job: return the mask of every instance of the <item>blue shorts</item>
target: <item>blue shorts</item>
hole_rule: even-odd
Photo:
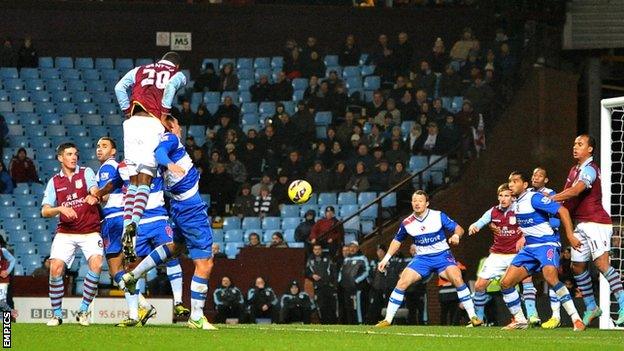
[[[559,267],[560,253],[560,247],[553,245],[543,245],[545,246],[531,247],[523,247],[510,264],[517,267],[523,267],[527,270],[529,274],[540,272],[544,266],[552,266]]]
[[[159,246],[173,241],[173,231],[167,220],[162,219],[153,222],[140,224],[138,228],[135,248],[137,257],[144,257],[149,255],[152,250]]]
[[[418,273],[422,278],[422,280],[426,280],[433,271],[439,274],[445,270],[450,266],[457,266],[456,262],[450,251],[447,250],[442,252],[434,254],[416,255],[408,265],[407,267]]]
[[[183,244],[188,248],[190,259],[207,259],[212,257],[212,245],[213,241],[211,225],[207,212],[208,207],[198,194],[186,200],[181,201],[171,200],[170,205],[170,211],[171,217],[176,228],[174,232],[174,242]]]
[[[123,216],[118,216],[112,218],[104,219],[101,230],[101,234],[103,241],[105,252],[106,255],[110,255],[119,254],[122,250],[121,238],[123,230]]]

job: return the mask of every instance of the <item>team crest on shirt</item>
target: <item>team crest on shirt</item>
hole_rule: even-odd
[[[80,189],[84,186],[83,185],[82,179],[77,179],[75,183],[75,187],[76,189]]]
[[[509,222],[511,225],[515,225],[516,223],[516,217],[514,216],[510,216],[509,218]]]
[[[171,227],[172,226],[167,225],[166,227],[165,225],[165,231],[167,236],[171,238],[173,235],[173,231]]]
[[[542,196],[541,202],[544,204],[548,204],[552,202],[553,201],[549,198],[551,197],[544,196],[543,198]]]
[[[423,225],[424,226],[421,226],[420,230],[423,231],[427,228]]]
[[[552,261],[554,257],[554,250],[552,249],[550,249],[546,252],[546,256],[549,261]]]

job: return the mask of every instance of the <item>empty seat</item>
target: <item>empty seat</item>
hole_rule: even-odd
[[[26,148],[29,147],[29,138],[25,136],[12,136],[10,139],[10,145],[13,147],[22,147]]]
[[[251,58],[240,58],[237,60],[237,64],[236,66],[238,70],[243,69],[249,69],[253,68],[253,59]]]
[[[282,230],[295,229],[296,229],[299,224],[301,223],[301,219],[298,217],[287,217],[282,220],[282,224],[281,226]]]
[[[38,202],[36,198],[33,196],[29,194],[23,195],[25,194],[20,194],[18,195],[14,195],[14,200],[15,206],[20,207],[34,207],[38,206]]]
[[[62,117],[61,121],[63,125],[81,125],[81,116],[78,114],[72,113],[68,113],[70,114],[66,114]]]
[[[80,80],[81,78],[80,71],[76,69],[63,69],[65,70],[61,70],[61,78],[65,80]]]
[[[40,208],[36,207],[25,207],[20,210],[21,218],[26,218],[24,219],[30,220],[34,218],[41,218]]]
[[[73,59],[70,57],[56,57],[54,61],[54,67],[59,68],[73,68]]]
[[[58,113],[54,113],[54,109],[50,110],[49,106],[46,105],[47,109],[43,110],[45,112],[41,112],[41,123],[44,125],[56,125],[60,124],[61,120],[61,118]],[[37,111],[41,111],[38,105],[38,107]]]
[[[284,229],[283,233],[284,241],[287,241],[285,242],[289,243],[289,247],[293,247],[292,244],[296,242],[295,235],[295,229],[293,228],[289,228],[291,229]]]
[[[374,219],[378,217],[378,206],[379,205],[375,204],[366,209],[362,212],[360,214],[360,218],[363,220],[370,220]]]
[[[94,67],[94,63],[92,58],[88,57],[77,57],[75,61],[75,68],[86,69],[91,69]]]
[[[336,193],[321,193],[318,198],[318,205],[335,205],[337,202]]]
[[[0,194],[0,206],[4,207],[13,206],[14,204],[14,199],[13,195],[9,194]]]
[[[255,113],[245,113],[242,118],[242,124],[245,125],[255,125],[259,124],[260,120],[258,115]]]
[[[65,82],[60,80],[55,79],[53,80],[48,80],[46,83],[46,90],[51,92],[54,91],[64,91],[66,90],[66,86]]]
[[[41,68],[50,68],[54,66],[54,61],[52,57],[39,57],[38,62],[38,66]]]
[[[283,67],[284,61],[283,57],[279,56],[277,57],[273,57],[271,60],[271,68],[276,69],[280,69]]]
[[[52,80],[61,78],[60,77],[60,72],[61,71],[56,68],[41,68],[40,71],[40,78],[47,80]],[[28,78],[26,77],[21,77],[24,78]]]
[[[428,166],[428,162],[427,158],[428,157],[424,156],[415,155],[410,157],[408,168],[410,172],[415,173],[419,172]]]
[[[102,115],[110,115],[119,114],[120,110],[117,104],[113,103],[99,103],[98,105],[97,103],[99,113]]]
[[[132,59],[130,58],[119,58],[115,59],[115,68],[119,71],[124,72],[124,73],[134,68],[134,64]]]
[[[113,60],[110,58],[96,58],[95,61],[95,68],[100,69],[112,69],[113,67]]]
[[[271,65],[271,58],[267,57],[256,57],[254,61],[254,69],[270,69]]]
[[[88,115],[96,114],[98,112],[97,107],[95,104],[91,103],[81,103],[83,104],[78,104],[78,112],[79,114]]]
[[[307,89],[309,83],[307,78],[296,78],[292,80],[293,89],[296,90],[303,90]]]
[[[10,125],[8,126],[9,134],[7,135],[12,136],[23,136],[24,134],[24,130],[22,125]]]
[[[294,205],[284,204],[281,209],[281,217],[298,217],[299,215],[299,207],[298,205]]]
[[[35,112],[41,115],[42,115],[42,121],[44,124],[48,124],[48,119],[43,117],[45,116],[43,115],[55,114],[56,110],[56,106],[54,103],[48,102],[40,102],[35,105]]]
[[[25,224],[24,220],[17,218],[3,218],[1,224],[2,222],[2,228],[6,231],[8,232],[17,231],[24,229],[25,225]]]
[[[95,92],[91,94],[92,100],[95,103],[111,103],[112,101],[110,94],[107,92]]]
[[[106,90],[106,85],[104,82],[97,80],[86,81],[86,90],[93,93],[98,92],[105,92]]]
[[[66,127],[67,135],[74,137],[83,137],[88,136],[88,132],[87,128],[81,125],[70,125]]]
[[[88,126],[97,126],[102,125],[102,117],[99,115],[93,114],[89,114],[91,115],[84,116],[82,119],[83,123]]]
[[[274,230],[280,229],[281,223],[281,221],[279,217],[266,217],[262,219],[262,228],[265,230],[269,230],[276,229]]]
[[[342,192],[338,194],[338,196],[337,200],[339,205],[353,205],[357,204],[357,194],[354,192]]]
[[[275,103],[271,102],[260,102],[258,112],[263,116],[268,116],[272,117],[275,113],[276,112]]]
[[[14,219],[19,218],[20,212],[18,208],[16,207],[4,207],[0,213],[0,218],[5,219]]]
[[[260,218],[258,217],[244,217],[242,221],[242,229],[247,230],[252,229],[254,230],[262,228],[262,223]]]
[[[44,102],[49,102],[51,101],[51,97],[49,92],[40,90],[35,90],[37,91],[31,91],[30,98],[31,96],[31,100],[35,103]]]
[[[46,135],[49,136],[56,136],[58,137],[62,136],[66,136],[66,130],[65,126],[61,125],[51,125],[46,128]]]
[[[393,193],[390,193],[383,198],[381,202],[382,203],[382,207],[386,208],[387,207],[395,207],[397,204],[397,197],[395,192],[391,192]]]
[[[81,91],[73,91],[75,92],[71,92],[71,102],[79,104],[84,103],[88,103],[92,101],[91,95],[89,92]]]
[[[53,91],[51,94],[52,98],[52,102],[57,103],[70,102],[73,94],[69,92],[62,90],[56,90],[58,91]]]
[[[67,84],[66,86],[68,91],[83,91],[86,89],[85,86],[84,82],[78,79],[67,80]]]
[[[14,90],[10,92],[10,101],[14,103],[21,102],[28,102],[30,99],[30,95],[28,91],[22,90]],[[20,112],[18,111],[16,110],[16,112]]]
[[[36,78],[34,79],[25,79],[24,82],[27,91],[42,91],[46,88],[44,81],[40,79]]]
[[[320,111],[315,114],[315,124],[318,126],[327,126],[331,124],[332,122],[332,113],[329,111]]]
[[[378,195],[374,192],[363,192],[358,194],[358,204],[363,205],[365,205],[373,201],[377,196]]]
[[[26,136],[28,136],[32,140],[41,137],[45,136],[46,128],[45,126],[41,125],[36,125],[34,126],[30,125],[26,130]]]
[[[225,242],[242,242],[243,240],[243,230],[239,229],[232,229],[228,230],[225,230],[224,238]]]
[[[243,242],[229,242],[225,244],[225,253],[229,259],[234,259],[240,250],[241,247],[245,247]]]
[[[26,225],[27,230],[31,231],[32,232],[40,231],[44,231],[48,232],[48,228],[47,221],[45,218],[38,218],[34,219],[29,219]],[[36,237],[33,234],[33,238]]]
[[[24,81],[20,79],[4,79],[3,85],[5,90],[23,90],[25,85]]]
[[[337,66],[339,65],[338,60],[338,55],[326,55],[324,58],[324,62],[326,66]]]
[[[376,90],[380,88],[380,77],[378,76],[367,76],[364,81],[364,88],[367,90]]]
[[[223,230],[227,232],[228,230],[235,229],[240,229],[241,227],[241,222],[239,218],[237,217],[225,217],[223,221]]]
[[[358,66],[345,66],[343,70],[343,76],[344,78],[359,77],[361,72]]]

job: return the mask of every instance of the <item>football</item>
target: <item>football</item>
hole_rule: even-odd
[[[311,196],[313,191],[312,187],[310,183],[304,180],[295,180],[288,186],[288,194],[291,201],[297,204],[302,204],[308,201]]]

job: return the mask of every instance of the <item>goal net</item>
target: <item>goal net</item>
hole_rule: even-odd
[[[601,101],[600,161],[602,189],[602,202],[606,211],[610,213],[613,223],[613,229],[611,257],[611,264],[621,275],[624,270],[624,252],[622,239],[624,235],[623,230],[624,207],[623,209],[624,191],[624,97],[605,99]],[[599,299],[603,313],[599,321],[600,329],[610,329],[615,328],[613,321],[617,319],[618,305],[610,293],[609,285],[606,279],[600,274]]]

